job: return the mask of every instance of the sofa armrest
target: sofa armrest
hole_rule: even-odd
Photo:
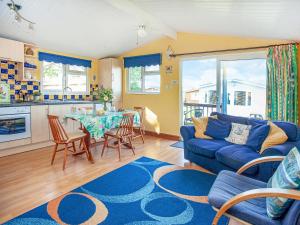
[[[276,145],[271,147],[267,149],[261,154],[263,156],[261,157],[270,156],[286,156],[292,148],[296,146],[297,142],[285,142],[284,144]]]
[[[297,142],[286,142],[286,143],[279,145],[273,146],[265,150],[261,155],[261,157],[276,156],[286,156],[292,148],[296,146],[297,144]],[[259,165],[259,173],[257,178],[262,181],[267,182],[274,173],[279,165],[281,163],[279,162],[267,162],[269,163],[264,163]]]
[[[180,131],[181,135],[183,138],[184,142],[185,142],[195,137],[194,134],[195,134],[195,130],[194,126],[181,126]]]

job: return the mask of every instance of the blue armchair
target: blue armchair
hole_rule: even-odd
[[[201,166],[217,174],[218,173],[223,170],[236,171],[245,164],[252,160],[267,156],[285,156],[295,145],[300,145],[299,128],[294,124],[286,122],[273,122],[278,126],[284,130],[288,137],[288,141],[283,144],[274,146],[267,149],[261,154],[246,146],[232,144],[223,140],[211,140],[195,138],[195,130],[194,126],[183,126],[179,129],[184,142],[184,158]],[[270,162],[260,165],[256,165],[245,172],[245,175],[263,181],[267,181],[275,171],[279,164],[278,162]],[[258,120],[251,118],[239,117],[231,116],[219,113],[213,113],[213,115],[217,114],[218,119],[226,120],[231,122],[247,124],[254,122],[261,123],[266,123],[266,121]]]
[[[244,172],[248,169],[258,164],[263,164],[266,162],[275,161],[277,162],[283,160],[284,157],[280,156],[274,156],[272,157],[265,157],[251,161],[240,169],[236,173],[229,171],[222,171],[216,179],[208,195],[208,201],[217,212],[212,224],[217,225],[219,220],[222,215],[227,215],[227,216],[242,222],[258,225],[300,225],[300,190],[294,190],[275,188],[267,188],[267,183],[241,175]],[[275,220],[268,217],[266,207],[266,197],[279,197],[288,198],[296,200],[289,209],[283,216],[281,219],[277,219]]]

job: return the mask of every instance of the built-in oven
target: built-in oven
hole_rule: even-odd
[[[22,139],[29,138],[31,137],[31,124],[30,107],[28,106],[21,106],[19,107],[1,107],[0,110],[0,142],[4,142]]]

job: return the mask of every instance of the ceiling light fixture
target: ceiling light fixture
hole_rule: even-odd
[[[147,34],[146,30],[146,26],[144,25],[139,25],[137,31],[138,36],[142,38],[146,36]]]
[[[12,0],[10,0],[10,3],[7,3],[7,5],[12,12],[13,12],[14,18],[16,22],[21,23],[22,21],[22,20],[27,22],[28,23],[28,27],[31,31],[32,30],[34,29],[34,25],[35,23],[27,19],[21,15],[19,11],[22,9],[22,6],[17,4]]]

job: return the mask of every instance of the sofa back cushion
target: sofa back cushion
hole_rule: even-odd
[[[252,118],[243,117],[227,115],[222,113],[216,112],[212,112],[211,115],[217,115],[218,119],[231,122],[245,124],[249,125],[262,124],[267,124],[268,121],[266,120],[260,120]],[[298,126],[294,124],[289,122],[277,121],[271,121],[279,127],[285,132],[288,137],[288,141],[296,141],[300,139],[300,136]]]
[[[252,126],[247,140],[246,145],[252,148],[253,150],[258,151],[261,149],[262,144],[268,135],[269,134],[270,126],[267,124],[262,124],[264,125],[258,124]]]
[[[283,130],[286,134],[288,136],[288,140],[291,141],[295,141],[299,140],[298,133],[298,126],[294,124],[289,122],[277,121],[273,121],[273,123]]]
[[[300,189],[300,151],[295,146],[284,159],[268,182],[267,187],[270,188],[297,189]],[[290,199],[275,197],[267,198],[266,203],[267,201],[267,210],[268,216],[273,219],[277,219],[281,217],[287,210],[294,201]]]
[[[225,139],[229,135],[231,128],[231,123],[229,122],[217,119],[209,118],[205,133],[204,134],[209,136],[215,139],[219,139],[221,140]]]

